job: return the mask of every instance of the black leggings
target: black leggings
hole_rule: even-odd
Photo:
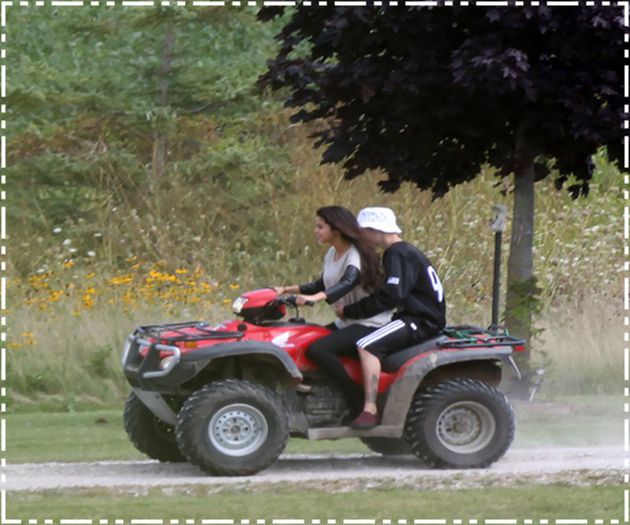
[[[325,337],[316,341],[309,346],[306,352],[307,358],[315,363],[324,371],[336,380],[353,409],[360,406],[363,400],[363,390],[361,386],[356,384],[347,373],[340,359],[341,356],[345,356],[358,358],[356,343],[359,339],[375,331],[376,327],[368,327],[357,324],[353,324],[341,329],[334,329],[331,325],[327,326],[335,331]]]

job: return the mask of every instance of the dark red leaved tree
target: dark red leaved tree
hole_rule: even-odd
[[[622,160],[623,77],[623,7],[538,7],[296,8],[279,35],[281,49],[261,81],[287,95],[286,106],[297,109],[293,120],[305,122],[321,119],[329,125],[317,133],[317,144],[325,147],[323,162],[340,163],[348,178],[355,178],[369,169],[383,169],[389,177],[380,184],[385,191],[395,191],[403,181],[410,181],[440,197],[455,185],[476,178],[484,162],[496,166],[500,177],[514,176],[514,206],[508,274],[506,324],[514,334],[531,338],[531,298],[535,288],[532,257],[535,182],[549,175],[551,166],[557,168],[557,188],[561,188],[571,173],[578,182],[567,188],[575,196],[586,195],[591,174],[590,156],[605,145],[612,160]],[[278,11],[262,9],[261,19],[273,17]]]

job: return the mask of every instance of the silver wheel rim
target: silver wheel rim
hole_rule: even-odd
[[[478,452],[488,445],[495,434],[496,428],[495,419],[489,409],[479,403],[470,401],[462,401],[450,405],[442,411],[437,420],[436,427],[436,434],[441,444],[450,451],[462,454],[470,454]]]
[[[268,435],[268,427],[266,419],[260,411],[252,405],[244,404],[231,404],[222,408],[213,415],[208,426],[208,435],[213,446],[222,454],[233,457],[241,457],[252,453],[259,449],[266,440]]]

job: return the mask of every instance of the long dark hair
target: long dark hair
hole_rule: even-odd
[[[382,273],[380,261],[372,245],[363,233],[355,217],[352,212],[345,208],[340,206],[328,206],[317,209],[316,215],[327,223],[333,231],[338,231],[341,235],[343,239],[355,246],[360,256],[361,262],[360,283],[363,288],[368,291],[372,291],[376,289],[381,285]]]

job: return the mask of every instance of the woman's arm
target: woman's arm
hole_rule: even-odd
[[[333,304],[348,293],[359,284],[360,278],[360,270],[355,266],[349,265],[338,282],[322,291],[309,295],[298,295],[298,305],[305,304],[306,301],[318,302],[324,300],[329,304]]]
[[[323,292],[325,288],[323,280],[323,274],[317,279],[309,283],[302,284],[298,286],[296,292],[302,294],[310,295],[315,294],[319,292]]]
[[[281,295],[286,294],[315,294],[324,290],[323,276],[322,274],[319,278],[311,282],[299,285],[292,285],[284,287],[274,287],[274,289],[277,293]]]
[[[281,287],[283,286],[278,287],[274,287],[275,292],[280,295],[287,294],[292,294],[299,293],[299,286],[297,285],[289,285],[291,286]]]
[[[348,293],[358,285],[360,281],[360,271],[355,265],[348,265],[342,276],[338,282],[330,287],[324,290],[325,296],[324,298],[328,304],[332,304],[340,299]]]

